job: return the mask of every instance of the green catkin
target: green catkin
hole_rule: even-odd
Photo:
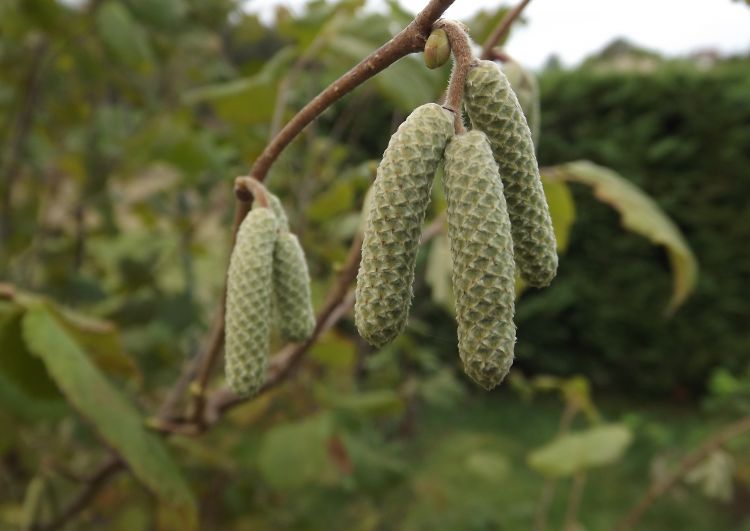
[[[266,191],[266,197],[269,203],[269,207],[273,212],[277,219],[279,231],[284,232],[289,230],[289,224],[287,216],[282,203],[278,197],[270,192]]]
[[[228,273],[225,325],[225,372],[229,387],[240,396],[248,396],[254,394],[264,382],[268,360],[270,344],[270,324],[273,256],[278,230],[278,223],[272,209],[260,207],[249,212],[241,224],[237,234],[236,243],[232,252]]]
[[[416,108],[391,138],[378,169],[369,208],[366,217],[361,261],[357,279],[355,311],[355,322],[361,336],[373,346],[380,347],[395,338],[405,327],[411,301],[416,255],[423,221],[435,172],[443,156],[445,145],[453,133],[453,114],[436,104],[430,103]]]
[[[296,236],[288,232],[283,232],[279,235],[274,252],[274,290],[279,322],[279,329],[283,337],[289,340],[301,342],[307,340],[313,332],[316,322],[311,300],[310,278],[304,252]]]
[[[473,127],[487,134],[503,183],[511,224],[516,265],[522,278],[531,286],[542,287],[549,285],[556,273],[558,262],[555,237],[547,203],[541,181],[530,131],[518,101],[506,77],[493,61],[480,61],[469,71],[465,88],[465,106]]]
[[[474,130],[453,138],[446,148],[443,180],[447,205],[448,233],[453,264],[453,285],[458,326],[458,348],[466,373],[487,391],[499,384],[507,374],[512,363],[516,334],[513,320],[515,299],[515,268],[510,223],[503,188],[488,140],[484,133]]]

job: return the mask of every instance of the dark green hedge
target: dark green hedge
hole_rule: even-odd
[[[664,252],[621,228],[616,214],[593,199],[586,188],[575,186],[578,213],[570,249],[561,264],[560,275],[551,288],[528,295],[519,309],[519,364],[529,369],[566,373],[582,372],[591,375],[596,383],[625,391],[681,397],[699,392],[711,370],[720,364],[734,370],[745,367],[750,359],[750,135],[750,63],[737,61],[702,71],[689,65],[669,64],[651,73],[602,72],[584,68],[568,72],[550,72],[541,77],[543,123],[539,151],[540,163],[546,165],[583,158],[611,167],[650,193],[683,230],[702,268],[696,292],[671,320],[661,316],[670,291],[669,266]]]

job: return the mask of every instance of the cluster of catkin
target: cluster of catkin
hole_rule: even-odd
[[[356,286],[355,322],[361,336],[377,348],[393,340],[405,327],[411,302],[417,249],[434,176],[439,165],[443,161],[443,182],[447,204],[447,220],[453,267],[452,277],[458,327],[458,348],[466,373],[481,386],[489,390],[501,382],[512,365],[516,331],[514,321],[516,271],[529,286],[547,287],[557,272],[557,258],[555,237],[535,155],[531,132],[516,96],[500,67],[492,61],[474,61],[465,79],[464,107],[471,123],[471,131],[454,135],[454,112],[433,103],[416,108],[392,136],[378,169],[366,217],[362,255]]]
[[[280,201],[255,180],[254,188],[264,195],[265,205],[261,205],[257,197],[253,208],[241,223],[236,236],[236,242],[231,255],[227,281],[225,328],[225,372],[228,386],[240,396],[249,396],[257,392],[265,381],[269,355],[272,317],[277,321],[280,334],[284,339],[301,342],[307,340],[314,331],[315,321],[311,300],[309,273],[303,250],[296,236],[289,232],[288,220]]]

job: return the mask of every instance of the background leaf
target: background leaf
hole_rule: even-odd
[[[560,476],[569,476],[588,468],[610,464],[621,458],[632,439],[632,432],[623,425],[603,425],[558,437],[548,444],[530,453],[528,457],[528,465],[544,475],[555,477]]]
[[[548,178],[553,180],[557,178],[584,184],[592,188],[596,197],[614,208],[620,213],[624,227],[645,237],[654,243],[665,247],[668,253],[673,272],[673,294],[667,308],[667,313],[671,314],[682,304],[694,288],[697,276],[698,266],[692,252],[679,229],[674,223],[662,210],[655,201],[636,186],[612,170],[587,161],[576,161],[555,167]]]
[[[164,504],[173,508],[180,513],[183,529],[197,529],[197,518],[195,501],[165,445],[157,435],[146,430],[140,414],[124,395],[108,382],[89,360],[87,356],[46,305],[40,303],[28,309],[23,319],[23,335],[30,351],[44,362],[50,374],[72,405],[91,422],[105,441],[116,450],[128,464],[135,476],[157,495]]]

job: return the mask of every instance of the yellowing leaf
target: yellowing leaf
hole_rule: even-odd
[[[609,464],[619,459],[632,440],[632,433],[625,426],[613,424],[600,426],[558,437],[546,445],[529,453],[528,462],[530,467],[549,477],[569,476],[589,468]]]
[[[119,390],[114,387],[97,369],[73,338],[44,303],[39,303],[28,308],[23,319],[23,336],[30,351],[44,362],[50,375],[71,404],[87,419],[92,423],[102,438],[121,455],[128,464],[134,475],[159,497],[169,515],[179,515],[180,529],[189,530],[197,529],[197,515],[195,502],[180,472],[161,439],[155,434],[147,430],[138,411]]]
[[[550,181],[544,178],[543,183],[545,195],[548,203],[556,239],[558,255],[567,249],[569,242],[571,229],[576,217],[574,200],[567,184],[560,181]]]
[[[592,188],[596,197],[616,209],[621,215],[623,226],[659,245],[663,245],[667,250],[673,274],[673,293],[666,310],[666,314],[671,314],[684,302],[695,286],[698,268],[696,260],[681,231],[652,198],[647,195],[639,188],[612,170],[587,161],[577,161],[557,166],[546,171],[547,178],[552,181],[556,179],[582,183]]]

